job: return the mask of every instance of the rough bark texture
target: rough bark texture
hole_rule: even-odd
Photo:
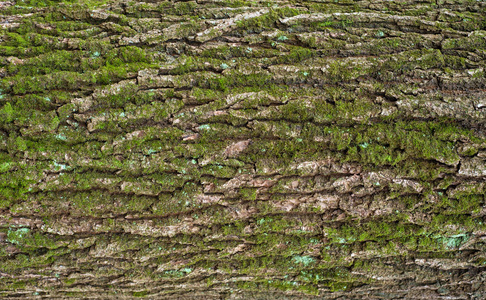
[[[486,1],[407,0],[397,1],[218,1],[19,1],[0,2],[0,296],[4,299],[51,298],[130,299],[135,297],[189,299],[486,299],[486,259],[486,121]]]

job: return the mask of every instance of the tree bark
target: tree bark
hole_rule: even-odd
[[[461,1],[286,1],[50,1],[25,0],[0,2],[0,294],[3,299],[131,299],[135,297],[162,299],[486,299],[486,208],[485,204],[486,154],[486,1]]]

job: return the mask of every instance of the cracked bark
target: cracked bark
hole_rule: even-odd
[[[205,1],[106,1],[100,4],[89,1],[6,1],[0,3],[0,291],[3,299],[130,299],[137,296],[156,299],[482,299],[486,297],[485,277],[486,79],[486,1],[264,1],[254,2],[209,0]]]

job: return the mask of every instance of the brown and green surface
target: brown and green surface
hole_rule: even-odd
[[[0,298],[5,299],[131,299],[137,297],[167,299],[486,299],[486,1],[405,0],[401,1],[220,1],[52,1],[20,0],[0,2]]]

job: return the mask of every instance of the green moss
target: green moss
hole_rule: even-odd
[[[135,297],[144,297],[150,294],[149,291],[136,291],[138,292],[134,292],[131,294]]]
[[[340,292],[350,290],[352,287],[352,283],[350,282],[330,282],[328,285],[332,293],[333,292]]]
[[[195,12],[197,7],[197,3],[195,1],[191,1],[187,2],[176,2],[173,8],[175,14],[180,15],[194,15]]]
[[[283,7],[281,8],[273,8],[267,13],[261,16],[247,19],[237,22],[237,27],[246,31],[255,31],[260,32],[268,28],[273,27],[275,23],[279,18],[286,17],[294,16],[303,12],[298,9],[287,7]]]
[[[15,113],[13,108],[9,101],[7,102],[0,111],[0,122],[5,123],[9,123],[13,121],[15,117]]]
[[[64,280],[64,284],[70,286],[75,284],[76,283],[76,279],[74,278],[70,278],[72,279],[66,279]]]
[[[32,7],[44,7],[55,6],[59,5],[59,1],[39,0],[22,0],[21,3],[22,5]],[[72,3],[76,1],[74,0],[63,0],[62,2],[68,3]]]
[[[13,228],[9,228],[7,239],[10,243],[16,244],[20,246],[25,249],[34,248],[42,248],[55,249],[68,243],[51,236],[37,232],[31,232],[29,228],[23,228],[17,229]]]
[[[4,154],[0,154],[0,173],[3,173],[9,171],[15,164],[9,156]]]
[[[202,168],[201,173],[202,175],[206,174],[214,176],[220,178],[231,178],[235,175],[236,171],[235,169],[227,166],[217,165],[209,165]]]
[[[478,213],[481,209],[481,208],[485,201],[483,196],[479,194],[473,195],[455,195],[455,199],[448,197],[444,197],[446,196],[441,197],[442,201],[439,206],[444,209],[443,213],[448,214],[457,214]]]
[[[445,71],[448,73],[452,73],[452,70],[450,69],[457,70],[462,70],[466,69],[466,59],[463,57],[451,55],[445,55],[444,58],[445,64],[447,67],[445,68],[449,69]]]
[[[247,188],[243,188],[239,190],[239,193],[242,199],[249,200],[256,200],[257,196],[257,189]]]
[[[76,110],[76,105],[75,105],[71,103],[63,106],[58,109],[58,114],[60,122],[65,122],[69,116],[71,116]]]
[[[315,51],[314,53],[311,49],[300,47],[293,47],[289,53],[289,54],[279,57],[278,62],[279,63],[285,64],[294,63],[299,63],[314,56],[315,56]]]

